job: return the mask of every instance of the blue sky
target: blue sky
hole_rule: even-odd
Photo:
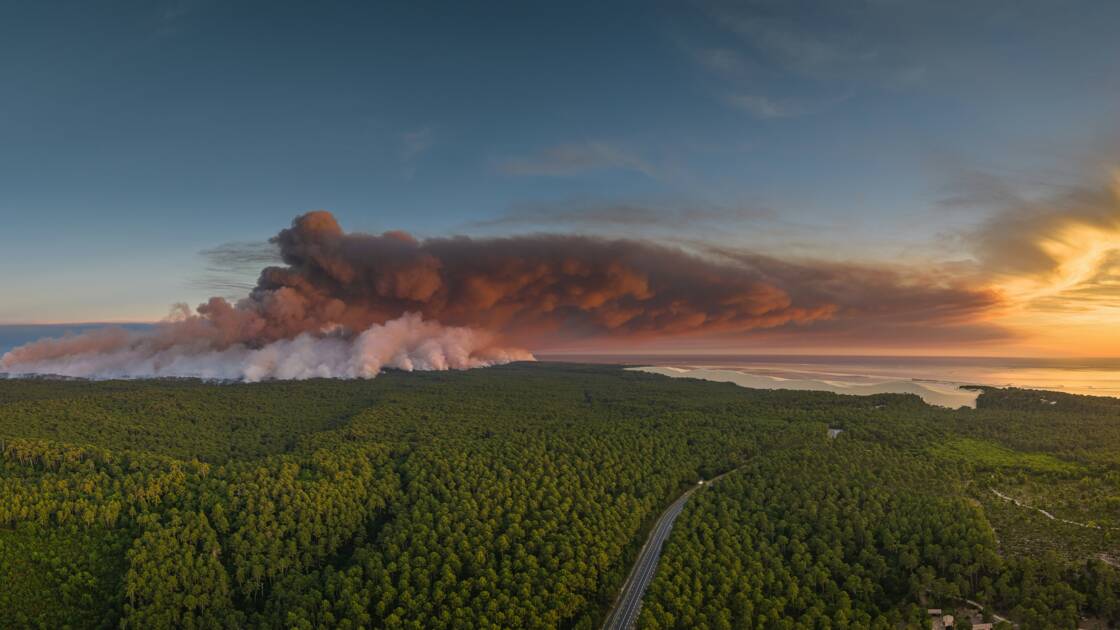
[[[916,0],[868,0],[856,2],[426,4],[235,2],[11,2],[0,10],[0,323],[157,319],[175,302],[197,303],[214,291],[199,280],[206,263],[199,251],[230,241],[263,241],[307,209],[330,209],[349,230],[405,229],[421,235],[484,234],[547,230],[725,241],[762,251],[848,260],[952,260],[973,257],[955,235],[984,219],[987,209],[944,203],[972,173],[986,172],[1028,189],[1074,178],[1112,148],[1120,91],[1120,4],[1112,2],[927,2]]]

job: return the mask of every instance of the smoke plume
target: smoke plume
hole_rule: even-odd
[[[674,249],[645,242],[550,235],[487,239],[441,238],[418,241],[401,231],[375,235],[344,233],[329,212],[314,212],[299,217],[274,239],[287,266],[265,268],[249,300],[234,308],[215,300],[200,309],[200,314],[223,329],[267,342],[334,323],[358,330],[410,311],[449,325],[481,327],[518,341],[538,341],[542,335],[560,337],[667,335],[716,330],[742,331],[828,317],[833,308],[826,304],[803,306],[794,304],[788,293],[743,267],[717,264]]]
[[[0,367],[16,373],[37,373],[90,378],[115,378],[189,376],[210,379],[258,381],[266,379],[373,378],[384,368],[427,370],[465,369],[534,358],[526,351],[493,347],[489,333],[423,321],[417,314],[407,314],[383,324],[375,324],[354,337],[339,329],[319,334],[301,333],[290,339],[279,339],[255,348],[244,342],[221,345],[207,339],[190,337],[198,329],[197,322],[177,322],[160,325],[154,332],[134,332],[112,327],[62,339],[44,340],[15,349],[0,359]]]
[[[936,303],[952,305],[951,318],[963,318],[992,304],[992,296],[950,286],[912,286],[890,274],[823,271],[760,257],[694,254],[649,242],[556,235],[477,239],[463,237],[420,240],[400,231],[376,235],[344,232],[331,214],[320,211],[299,216],[272,240],[284,265],[265,267],[247,297],[235,303],[215,297],[191,311],[185,308],[150,332],[105,330],[60,340],[45,340],[17,348],[0,359],[0,372],[44,372],[94,377],[183,375],[243,379],[374,376],[383,365],[408,369],[464,368],[532,357],[517,345],[539,347],[571,340],[644,338],[708,334],[733,334],[764,329],[805,329],[817,323],[869,312],[871,303],[880,303],[875,317],[888,320],[893,311],[914,318],[916,305],[923,310],[922,324],[937,324]],[[905,298],[891,302],[891,297],[903,290]]]

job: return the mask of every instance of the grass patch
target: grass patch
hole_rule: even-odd
[[[935,445],[931,450],[937,457],[958,462],[967,462],[978,468],[985,469],[1004,469],[1011,468],[1027,470],[1033,472],[1065,474],[1071,475],[1082,474],[1087,471],[1083,466],[1059,459],[1049,454],[1015,451],[990,442],[968,438],[955,438]]]

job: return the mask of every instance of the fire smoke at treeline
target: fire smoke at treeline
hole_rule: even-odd
[[[533,357],[523,348],[597,338],[644,339],[683,335],[738,334],[768,330],[810,332],[817,326],[831,334],[872,324],[889,331],[892,326],[962,325],[997,302],[994,295],[921,277],[915,278],[853,266],[785,262],[762,256],[710,249],[703,256],[648,242],[559,235],[540,235],[485,239],[460,237],[419,240],[399,231],[376,235],[344,232],[331,214],[319,211],[302,215],[272,239],[285,265],[265,268],[250,295],[234,304],[216,297],[143,333],[109,329],[56,340],[43,340],[15,349],[0,359],[0,371],[95,377],[136,376],[190,376],[243,379],[375,376],[382,367],[413,369],[466,368]]]

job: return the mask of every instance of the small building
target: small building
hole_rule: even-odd
[[[993,630],[993,624],[985,622],[986,623],[973,623],[971,627],[974,630]]]
[[[930,630],[948,630],[953,628],[954,619],[952,615],[943,615],[941,608],[932,608],[927,609],[927,613],[931,618]]]
[[[828,428],[828,438],[836,438],[839,434],[843,432],[843,429],[837,428]]]

